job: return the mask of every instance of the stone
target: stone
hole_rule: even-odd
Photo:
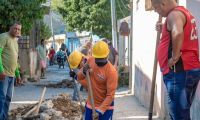
[[[54,109],[49,109],[44,112],[51,116],[62,116],[62,112],[60,111],[58,111]]]
[[[50,120],[51,119],[51,115],[50,117],[47,113],[41,113],[40,115],[40,119],[38,120]]]
[[[45,101],[45,102],[41,104],[40,108],[40,112],[41,110],[42,112],[48,109],[49,109],[53,108],[54,104],[53,104],[52,100],[47,100],[49,101]]]

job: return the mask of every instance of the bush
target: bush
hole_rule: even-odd
[[[127,86],[129,85],[129,72],[126,71],[126,66],[120,66],[119,68],[118,75],[119,73],[118,82],[118,87]]]

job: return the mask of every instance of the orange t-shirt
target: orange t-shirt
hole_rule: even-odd
[[[109,62],[107,64],[102,67],[97,66],[93,57],[90,57],[87,62],[92,70],[90,73],[90,77],[92,86],[93,93],[95,105],[97,108],[104,112],[109,109],[109,108],[111,104],[114,99],[115,92],[118,84],[118,74],[116,70],[113,65]],[[82,73],[83,69],[83,67],[78,73],[78,80],[86,89],[87,87],[87,82],[84,74]],[[88,93],[88,96],[87,103],[91,105],[90,100],[90,96]]]

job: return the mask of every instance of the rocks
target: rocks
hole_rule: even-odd
[[[51,118],[52,117],[48,115],[50,114],[45,113],[41,113],[40,116],[40,120],[50,120]]]
[[[43,102],[40,108],[40,111],[37,118],[31,119],[32,120],[81,120],[82,118],[80,106],[77,102],[74,102],[72,101],[70,96],[66,94],[61,94],[59,96]],[[10,111],[10,118],[12,118],[12,120],[25,120],[20,116],[22,116],[27,113],[30,109],[34,107],[36,105],[26,105],[28,106],[21,107],[14,110]],[[31,115],[27,117],[31,117],[34,115]]]
[[[54,104],[53,105],[52,100],[47,100],[49,101],[45,101],[45,102],[41,104],[40,109],[40,111],[45,111],[45,110],[53,108]]]
[[[49,109],[43,112],[45,112],[45,113],[51,116],[62,116],[62,112],[60,111],[58,111],[54,109]]]

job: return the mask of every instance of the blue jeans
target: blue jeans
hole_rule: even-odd
[[[113,113],[113,109],[109,109],[105,111],[103,115],[101,114],[99,114],[98,119],[99,120],[112,120]],[[87,107],[87,102],[85,108],[86,108],[85,115],[85,119],[83,120],[92,120],[92,109]],[[114,107],[114,101],[113,101],[110,106],[110,107]]]
[[[8,118],[8,113],[11,100],[13,94],[14,84],[14,77],[10,77],[6,76],[4,80],[0,80],[0,120],[7,120]]]
[[[164,82],[167,89],[168,95],[168,99],[169,113],[171,120],[191,120],[190,115],[190,108],[193,101],[198,83],[200,79],[200,69],[195,69],[191,70],[182,72],[175,73],[172,71],[165,75],[163,77]]]
[[[98,120],[112,120],[113,110],[107,110],[103,115],[99,115]],[[85,109],[86,107],[85,115],[85,119],[83,120],[93,120],[92,117],[92,109],[91,109],[86,106]]]

